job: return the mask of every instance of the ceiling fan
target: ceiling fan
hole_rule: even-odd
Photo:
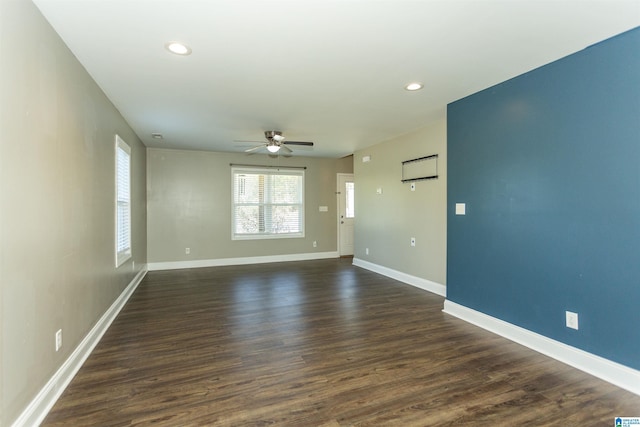
[[[315,144],[312,142],[300,141],[285,141],[285,138],[280,131],[265,131],[264,133],[267,141],[259,145],[245,150],[248,153],[253,152],[266,147],[269,152],[273,154],[278,153],[281,148],[288,153],[294,152],[286,145],[312,146]]]

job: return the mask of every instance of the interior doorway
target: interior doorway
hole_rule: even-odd
[[[354,254],[354,228],[355,212],[354,199],[355,195],[354,178],[353,174],[337,173],[337,180],[338,214],[338,251],[340,256],[348,256]]]

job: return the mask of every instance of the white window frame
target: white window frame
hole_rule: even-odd
[[[345,184],[345,218],[350,219],[355,219],[355,202],[354,197],[355,183],[352,181],[347,181]],[[351,191],[348,190],[350,186]]]
[[[231,232],[232,240],[250,240],[271,239],[304,238],[305,234],[305,173],[304,169],[300,169],[247,167],[237,167],[235,166],[231,168]],[[236,205],[240,204],[236,202],[235,198],[236,192],[235,185],[236,181],[235,178],[236,174],[244,174],[255,174],[276,175],[280,174],[297,175],[301,177],[301,185],[300,192],[301,202],[298,204],[300,212],[300,231],[295,233],[268,233],[236,234],[235,230],[236,218]]]
[[[131,225],[131,149],[129,145],[117,135],[115,137],[115,234],[115,260],[116,268],[120,266],[132,257],[131,238],[131,233],[132,229]],[[121,172],[119,154],[126,154],[128,162],[126,175],[122,177]],[[126,227],[120,228],[119,213],[124,208],[126,213],[125,218],[127,222]],[[123,236],[125,241],[124,246],[120,246]],[[127,186],[126,193],[123,191],[125,185]]]

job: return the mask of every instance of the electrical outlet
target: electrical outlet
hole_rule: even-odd
[[[368,255],[369,255],[369,248],[366,248],[365,250],[365,254]]]
[[[62,345],[62,329],[60,329],[56,332],[55,337],[55,351],[57,352],[61,349]]]
[[[410,241],[410,245],[413,247],[417,246],[416,245],[416,238],[414,237],[412,237]]]
[[[571,311],[566,311],[566,327],[571,328],[577,330],[579,329],[578,322],[578,313],[570,312]]]
[[[317,246],[317,241],[313,241],[313,247],[316,248]]]
[[[188,254],[186,255],[190,254],[190,248],[188,247],[186,248],[185,249],[185,254]]]

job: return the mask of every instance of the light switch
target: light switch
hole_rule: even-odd
[[[326,206],[319,206],[319,212],[328,212],[328,207]]]
[[[382,194],[383,192],[381,187],[379,188],[377,188],[376,191],[377,194]]]
[[[456,203],[455,208],[455,214],[458,215],[465,215],[466,213],[466,204],[464,203]]]
[[[566,327],[571,328],[577,330],[579,329],[578,322],[578,313],[567,311],[566,312]]]

